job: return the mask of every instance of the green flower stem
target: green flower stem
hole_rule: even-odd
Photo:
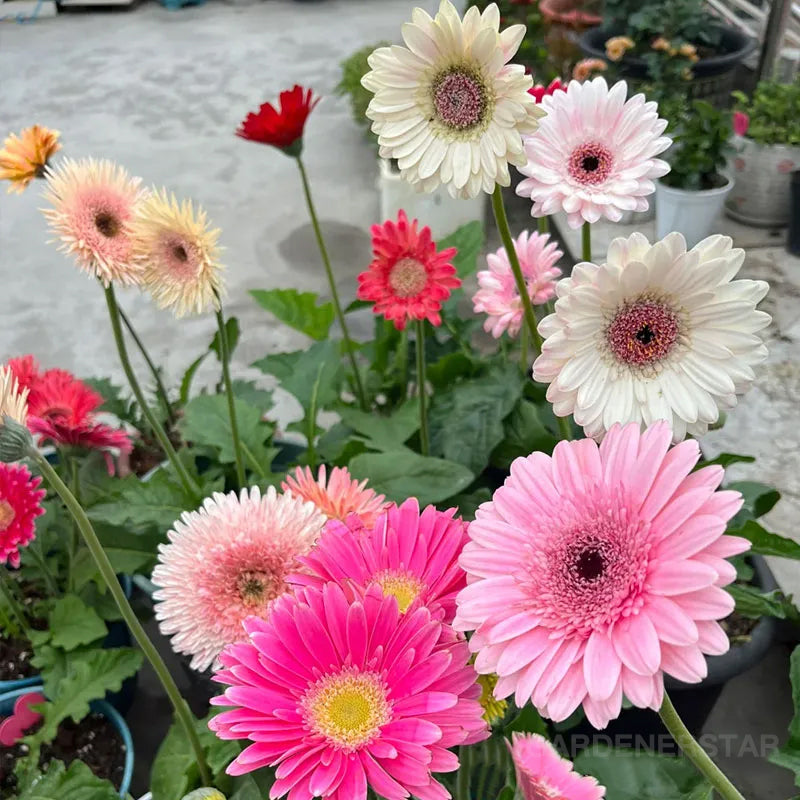
[[[202,499],[199,488],[193,480],[178,457],[167,435],[152,410],[148,405],[131,366],[128,356],[121,325],[118,308],[112,284],[105,288],[105,293],[113,334],[123,368],[129,383],[136,399],[165,454],[175,470],[187,494],[193,497],[198,502]]]
[[[456,792],[456,796],[455,800],[471,800],[471,793],[472,745],[461,745],[459,748],[459,767],[457,775]]]
[[[230,373],[230,349],[221,302],[218,297],[218,308],[216,313],[220,342],[220,358],[222,366],[222,372],[231,425],[231,434],[235,458],[238,487],[243,489],[246,484],[244,460],[238,427],[235,405],[235,400]]]
[[[395,356],[395,362],[397,371],[399,375],[400,384],[403,388],[403,400],[406,399],[408,392],[408,333],[406,328],[400,333],[400,340],[397,352]]]
[[[558,426],[560,431],[562,440],[568,441],[572,440],[572,430],[569,421],[569,417],[562,417],[558,416],[560,417],[556,417]]]
[[[518,292],[522,302],[525,320],[534,346],[535,354],[541,353],[542,339],[537,328],[537,322],[525,281],[516,252],[511,234],[503,201],[501,186],[497,184],[492,196],[492,207],[499,232],[514,275]]]
[[[42,474],[59,495],[77,524],[85,542],[106,584],[134,638],[153,668],[175,710],[176,715],[183,727],[194,753],[201,781],[205,785],[210,785],[211,777],[194,723],[193,717],[166,665],[143,628],[124,593],[111,564],[87,516],[73,494],[51,466],[35,447],[30,446],[27,456],[36,462]]]
[[[520,332],[520,367],[522,372],[526,375],[530,371],[530,367],[528,349],[528,332],[526,327],[521,327]]]
[[[11,580],[7,568],[3,567],[1,571],[0,582],[0,592],[5,600],[12,614],[16,619],[24,635],[29,639],[29,627],[26,620],[25,612],[16,597],[11,584]]]
[[[420,439],[422,455],[428,456],[430,451],[427,415],[425,346],[425,320],[416,320],[416,359],[417,385],[420,419]]]
[[[72,529],[70,535],[68,567],[68,576],[67,583],[68,591],[72,591],[74,587],[74,574],[73,570],[79,544],[80,532],[76,521],[73,519]],[[63,453],[63,457],[67,460],[69,467],[69,472],[71,479],[71,490],[76,499],[79,504],[81,503],[80,490],[80,481],[78,460],[74,455]]]
[[[717,766],[690,733],[679,716],[668,695],[665,693],[663,702],[659,712],[662,721],[684,754],[708,780],[723,800],[746,800],[743,796]]]
[[[550,228],[549,223],[549,217],[545,216],[537,218],[538,234],[545,234],[549,233]]]
[[[591,236],[591,224],[588,222],[584,222],[582,228],[582,260],[585,262],[591,262],[592,257]]]
[[[296,159],[302,181],[307,206],[330,287],[332,300],[341,329],[348,357],[353,371],[356,392],[362,410],[368,411],[369,407],[356,360],[354,346],[349,334],[344,314],[341,306],[330,260],[317,216],[306,171],[301,157],[297,155]]]
[[[151,372],[156,386],[157,393],[163,405],[169,421],[171,425],[175,425],[176,419],[175,414],[169,401],[167,391],[162,381],[161,375],[151,358],[142,340],[138,335],[129,318],[121,307],[118,306],[119,315],[125,327],[135,343]]]

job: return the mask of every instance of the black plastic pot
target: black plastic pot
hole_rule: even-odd
[[[734,88],[734,74],[737,67],[743,60],[757,45],[757,41],[735,28],[721,25],[716,26],[720,33],[720,53],[699,60],[692,68],[694,78],[688,85],[690,98],[706,100],[720,107],[728,107],[731,101],[730,95]],[[605,54],[605,42],[620,32],[600,26],[587,31],[580,37],[580,47],[587,56],[608,60]],[[641,57],[625,56],[617,65],[623,78],[627,79],[634,85],[644,83],[649,79],[648,65]]]
[[[665,686],[676,709],[693,736],[699,737],[726,683],[759,663],[766,655],[776,636],[777,622],[774,617],[762,617],[756,625],[748,642],[734,646],[723,656],[707,657],[708,675],[700,684],[688,684],[666,677]],[[576,727],[560,735],[560,742],[572,757],[591,744],[609,743],[619,747],[654,750],[669,755],[678,755],[679,749],[655,712],[649,709],[627,708],[604,731],[597,731],[585,719]],[[755,572],[753,583],[766,593],[778,587],[764,557],[753,555],[749,559]]]

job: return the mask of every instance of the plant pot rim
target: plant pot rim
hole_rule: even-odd
[[[130,731],[121,714],[104,699],[91,701],[90,706],[91,710],[104,716],[110,721],[119,734],[125,749],[125,764],[118,795],[123,799],[128,794],[134,766],[134,746]],[[0,704],[12,700],[37,688],[43,689],[43,684],[39,678],[37,683],[31,686],[23,687],[0,694]]]
[[[704,197],[711,197],[725,193],[731,189],[734,183],[733,178],[720,174],[720,177],[724,178],[725,182],[722,186],[704,190],[691,190],[671,186],[658,179],[656,181],[657,188],[665,192],[677,194]]]
[[[746,135],[734,134],[733,139],[736,141],[744,141],[755,147],[767,149],[780,148],[789,150],[800,151],[800,143],[793,144],[780,142],[768,143],[760,142]]]
[[[589,26],[599,26],[602,22],[602,18],[600,15],[585,11],[579,8],[574,8],[570,11],[562,11],[551,7],[560,0],[540,0],[539,9],[545,19],[551,22],[570,25]]]

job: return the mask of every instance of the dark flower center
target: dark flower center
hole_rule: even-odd
[[[626,303],[620,307],[606,331],[606,336],[609,347],[619,361],[633,365],[643,365],[659,361],[668,356],[677,341],[680,331],[679,317],[667,303],[654,299],[642,298],[631,303]]]
[[[273,577],[266,572],[246,570],[239,575],[237,583],[237,588],[242,601],[246,606],[261,606],[278,595]]]
[[[570,157],[568,164],[568,171],[571,177],[581,184],[595,185],[601,183],[607,179],[613,166],[613,157],[610,150],[602,144],[595,142],[583,143],[575,148]]]
[[[95,226],[100,233],[107,238],[112,238],[120,232],[121,227],[119,221],[112,215],[107,212],[98,212],[95,216]]]
[[[587,172],[592,172],[597,170],[600,164],[599,157],[592,155],[583,158],[582,164],[582,168]]]
[[[596,580],[603,575],[605,567],[605,561],[601,552],[596,549],[592,548],[584,551],[579,554],[575,562],[574,569],[577,576],[580,580],[588,582]]]
[[[466,130],[480,123],[483,119],[487,106],[486,90],[479,77],[467,70],[455,69],[445,73],[433,82],[433,103],[437,118],[448,127],[458,130]]]
[[[185,264],[188,260],[188,254],[185,248],[181,243],[173,247],[173,254],[176,259]]]

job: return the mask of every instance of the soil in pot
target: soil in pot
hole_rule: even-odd
[[[38,672],[30,662],[33,655],[32,647],[26,639],[16,638],[0,638],[0,682],[7,681],[16,681],[35,676]]]
[[[76,759],[83,761],[99,777],[111,781],[116,788],[120,789],[125,767],[125,745],[114,725],[104,715],[92,713],[78,723],[68,720],[61,724],[56,737],[51,743],[43,746],[39,763],[44,768],[53,758],[67,764]],[[0,797],[11,797],[17,787],[14,772],[16,761],[27,753],[27,745],[19,743],[11,747],[0,747]]]

